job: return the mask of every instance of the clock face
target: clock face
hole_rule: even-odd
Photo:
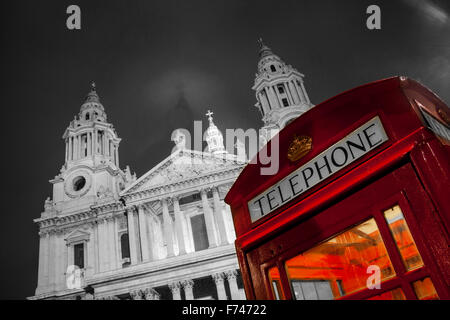
[[[73,198],[80,197],[87,193],[90,189],[91,185],[91,177],[88,171],[83,170],[81,171],[77,171],[68,176],[65,180],[65,184],[64,186],[65,192],[68,196]]]

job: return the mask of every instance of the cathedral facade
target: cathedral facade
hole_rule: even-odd
[[[175,144],[174,152],[138,179],[128,167],[122,170],[119,161],[119,145],[121,140],[109,121],[94,84],[77,114],[62,136],[65,143],[65,161],[58,175],[51,180],[53,195],[47,199],[40,217],[34,220],[38,226],[40,239],[39,250],[38,284],[33,299],[187,299],[245,299],[234,246],[235,234],[230,210],[223,199],[245,165],[247,160],[225,151],[222,133],[214,123],[211,112],[207,113],[209,125],[204,136],[209,148],[204,152],[187,149],[183,134],[175,131],[172,138]],[[284,62],[260,41],[259,63],[254,86],[257,100],[256,106],[261,113],[264,125],[260,130],[262,145],[293,119],[312,107],[303,83],[303,75]]]

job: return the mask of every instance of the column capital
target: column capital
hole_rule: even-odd
[[[223,283],[224,279],[225,276],[223,272],[219,272],[221,273],[216,273],[211,275],[216,284],[221,283]]]
[[[143,299],[142,294],[143,294],[142,290],[135,290],[130,292],[130,297],[131,295],[132,300],[141,300]]]
[[[191,279],[187,280],[184,280],[181,284],[185,290],[187,289],[191,290],[192,289],[194,285],[194,281]]]
[[[146,300],[160,300],[160,295],[155,289],[151,288],[147,288],[143,291],[143,295],[145,299]]]
[[[176,281],[176,282],[169,283],[168,285],[169,289],[173,292],[179,291],[182,285],[180,281]]]
[[[227,279],[231,279],[232,280],[236,279],[237,275],[238,275],[238,271],[235,269],[231,270],[229,270],[225,272],[225,275]]]

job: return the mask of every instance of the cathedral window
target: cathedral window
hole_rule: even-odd
[[[84,243],[78,243],[80,244],[75,244],[73,248],[74,248],[74,264],[80,268],[81,269],[85,268],[84,267]]]
[[[274,65],[271,65],[270,68],[272,72],[276,72],[276,69]]]
[[[282,100],[284,107],[290,106],[289,105],[287,98],[283,98]]]
[[[206,249],[209,247],[209,243],[207,233],[205,221],[204,216],[203,214],[199,214],[192,217],[191,218],[192,236],[193,234],[194,245],[195,251],[198,251]]]
[[[86,113],[85,118],[87,120],[91,119],[90,118],[90,114],[88,113]]]
[[[129,258],[131,258],[130,257],[129,238],[128,233],[125,233],[121,235],[120,239],[121,249],[121,253],[122,259]]]
[[[277,87],[280,94],[284,94],[285,92],[283,85],[278,85],[278,87]]]

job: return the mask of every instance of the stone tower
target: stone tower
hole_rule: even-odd
[[[293,67],[287,64],[266,45],[260,38],[259,43],[260,47],[259,54],[258,69],[255,78],[254,86],[252,88],[255,92],[257,102],[255,105],[261,113],[264,124],[260,132],[261,137],[260,145],[262,146],[290,122],[313,107],[305,88],[303,79],[304,75],[299,72]]]

